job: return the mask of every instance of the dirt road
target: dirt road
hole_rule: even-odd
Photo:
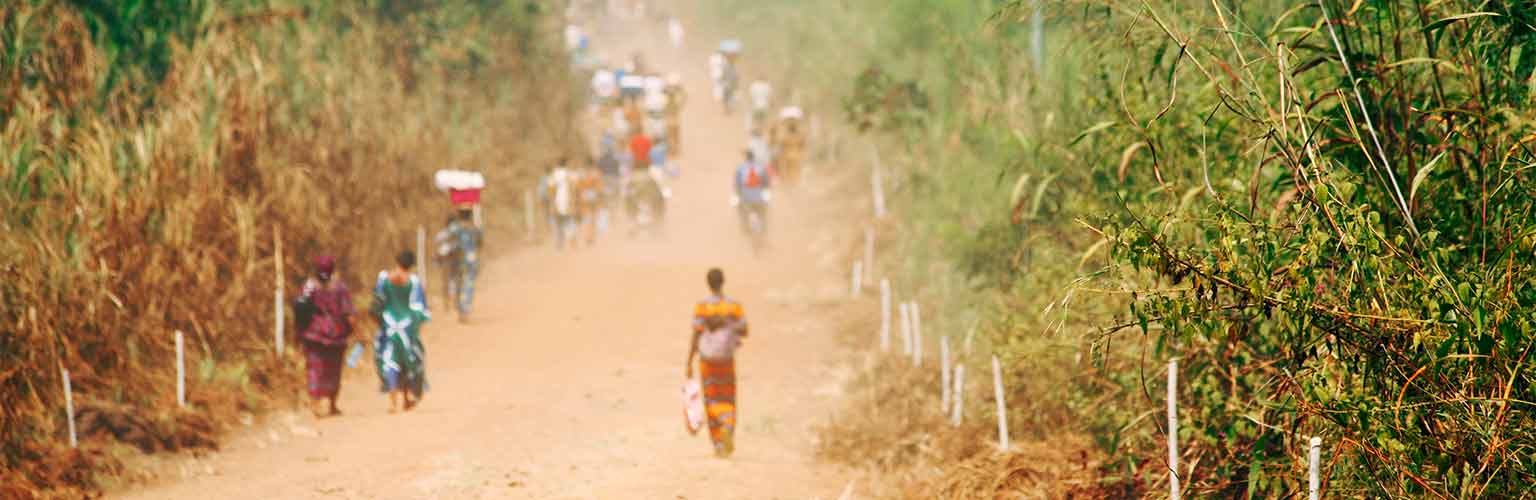
[[[812,426],[829,414],[839,386],[838,356],[823,312],[847,294],[841,253],[850,232],[812,222],[840,208],[815,202],[816,193],[801,191],[775,206],[772,254],[753,259],[727,201],[730,176],[745,140],[740,114],[726,119],[709,99],[704,53],[656,49],[646,57],[683,73],[692,99],[683,123],[687,149],[665,239],[650,240],[611,235],[596,248],[561,254],[546,248],[525,248],[488,262],[479,284],[478,315],[470,325],[456,325],[442,303],[434,304],[439,319],[425,328],[432,388],[419,409],[403,415],[388,415],[371,368],[349,370],[343,382],[343,417],[319,420],[298,414],[279,415],[236,436],[221,452],[202,458],[180,457],[169,474],[148,487],[111,496],[136,499],[331,498],[835,498],[849,482],[850,473],[814,461]],[[683,429],[679,396],[692,302],[705,297],[704,272],[711,265],[726,269],[728,293],[744,302],[753,331],[738,359],[740,414],[737,455],[729,460],[713,459],[706,435],[689,436]],[[506,244],[519,235],[495,234],[490,244]]]

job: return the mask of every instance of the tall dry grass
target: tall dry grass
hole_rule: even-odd
[[[389,20],[363,5],[334,7],[322,3],[301,11],[219,12],[194,43],[177,44],[164,77],[151,85],[108,78],[113,62],[93,41],[85,14],[61,3],[23,3],[0,11],[6,51],[0,53],[0,190],[0,329],[0,478],[0,496],[23,496],[50,489],[90,486],[92,461],[108,458],[95,451],[66,451],[60,368],[70,369],[78,407],[125,407],[176,426],[191,415],[218,423],[236,411],[255,411],[272,395],[283,398],[298,388],[298,361],[272,355],[274,268],[282,269],[290,295],[316,253],[340,255],[342,278],[356,291],[368,289],[370,273],[386,266],[395,251],[412,247],[417,225],[438,226],[449,211],[445,197],[431,189],[430,172],[443,167],[485,170],[489,181],[487,215],[492,242],[512,224],[509,212],[539,163],[579,147],[570,118],[574,103],[555,28],[535,12],[509,20],[465,23],[450,31],[430,32],[417,16]],[[175,411],[172,332],[178,329],[188,335],[190,409]]]

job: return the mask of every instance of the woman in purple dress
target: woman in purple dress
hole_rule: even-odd
[[[336,405],[345,353],[353,330],[353,317],[355,313],[350,294],[344,283],[333,277],[337,260],[331,256],[321,256],[314,261],[314,275],[306,280],[303,290],[295,304],[297,322],[305,355],[308,392],[312,400],[312,411],[319,417],[339,415],[340,411]]]

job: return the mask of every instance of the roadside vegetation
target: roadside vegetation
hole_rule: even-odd
[[[340,274],[355,291],[367,291],[370,273],[386,265],[394,251],[413,246],[417,224],[440,224],[448,208],[429,180],[439,167],[485,170],[492,194],[487,212],[520,204],[515,187],[534,177],[535,166],[570,148],[574,104],[555,12],[542,2],[380,0],[334,3],[302,0],[90,2],[23,0],[0,9],[0,270],[0,360],[0,478],[0,497],[27,497],[44,491],[71,497],[93,489],[126,444],[148,451],[213,446],[217,432],[241,412],[254,412],[297,393],[302,381],[292,345],[283,360],[273,356],[274,269],[280,268],[293,289],[317,253],[334,253],[342,259]],[[173,332],[188,336],[189,407],[176,409]],[[67,446],[60,368],[70,370],[82,438],[80,451]],[[513,222],[487,215],[492,232]],[[282,261],[273,262],[280,240]]]
[[[1016,439],[1057,448],[1078,443],[1095,473],[1084,480],[1071,467],[1029,472],[1030,461],[999,459],[989,447],[912,445],[898,393],[850,407],[848,415],[824,437],[827,446],[869,446],[871,451],[828,450],[831,457],[911,474],[914,495],[990,495],[998,489],[1073,488],[1088,495],[1134,496],[1167,490],[1164,363],[1180,359],[1181,482],[1192,497],[1278,497],[1305,492],[1307,438],[1324,440],[1324,486],[1329,496],[1518,497],[1536,479],[1531,352],[1536,290],[1536,226],[1529,169],[1536,165],[1536,7],[1506,2],[1312,2],[1044,1],[1040,32],[1032,28],[1033,2],[880,0],[699,3],[720,31],[746,39],[751,59],[825,109],[835,104],[878,148],[891,184],[893,215],[881,224],[882,271],[933,310],[932,330],[960,339],[976,328],[976,358],[993,351],[1005,360]],[[850,393],[868,392],[899,377],[870,376]],[[890,446],[907,446],[911,460],[891,461]],[[951,442],[944,432],[933,415],[933,443]],[[879,363],[877,370],[900,370],[901,363]]]

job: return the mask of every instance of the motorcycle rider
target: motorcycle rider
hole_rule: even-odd
[[[759,230],[766,233],[767,229],[767,206],[771,199],[771,187],[772,181],[770,173],[766,166],[758,162],[753,151],[749,149],[744,152],[745,161],[738,166],[734,178],[735,203],[743,232],[750,237],[753,231],[751,217],[754,213],[758,216]]]

